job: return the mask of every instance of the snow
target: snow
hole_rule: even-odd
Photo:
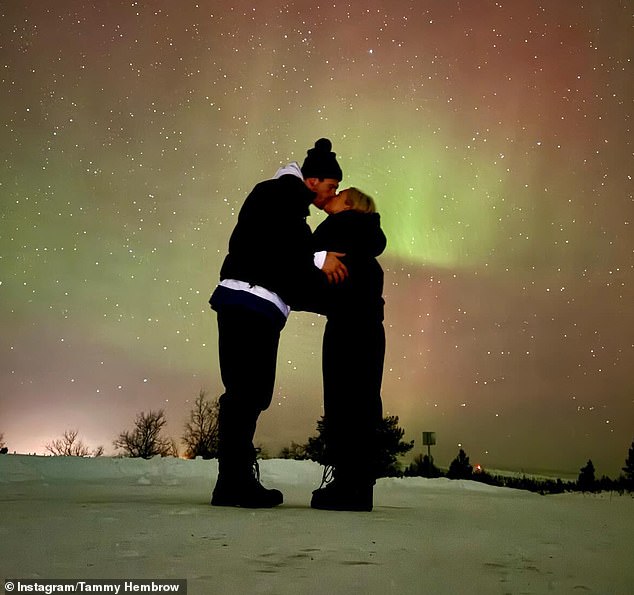
[[[189,594],[322,594],[455,594],[586,593],[631,595],[634,591],[634,561],[632,543],[634,532],[634,499],[630,496],[569,494],[545,496],[466,481],[414,478],[379,480],[375,489],[375,510],[370,513],[317,511],[309,508],[310,492],[321,483],[321,467],[309,461],[265,460],[260,462],[263,485],[283,490],[286,502],[278,508],[257,510],[211,507],[208,500],[217,472],[217,461],[189,461],[169,458],[148,460],[0,455],[0,575],[27,579],[186,578]]]

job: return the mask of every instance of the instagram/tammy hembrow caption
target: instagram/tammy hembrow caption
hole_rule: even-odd
[[[12,595],[20,593],[43,593],[47,595],[59,593],[105,593],[117,595],[147,593],[151,594],[174,593],[181,595],[187,595],[187,581],[183,579],[176,580],[148,579],[143,580],[131,579],[121,579],[87,580],[77,579],[51,580],[41,579],[34,580],[26,579],[5,579],[4,584],[5,595]]]

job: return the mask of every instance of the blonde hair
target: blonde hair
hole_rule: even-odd
[[[376,206],[373,198],[365,194],[355,187],[351,187],[345,190],[346,194],[345,203],[353,210],[366,213],[376,213]]]

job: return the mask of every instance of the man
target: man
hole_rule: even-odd
[[[217,314],[219,334],[219,361],[225,392],[219,400],[219,473],[210,504],[219,506],[272,507],[282,503],[284,496],[277,490],[264,488],[259,481],[253,439],[259,414],[269,407],[273,394],[279,338],[291,309],[319,311],[320,296],[328,282],[338,283],[347,277],[347,270],[335,252],[313,254],[311,231],[306,221],[311,203],[321,209],[334,197],[343,175],[329,139],[319,139],[308,153],[301,168],[294,162],[279,170],[273,179],[257,184],[243,204],[229,242],[229,251],[220,270],[220,283],[209,300]]]

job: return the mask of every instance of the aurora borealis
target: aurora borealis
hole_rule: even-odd
[[[141,410],[164,408],[176,439],[199,390],[220,394],[214,315],[207,306],[239,207],[252,186],[291,159],[301,161],[317,138],[329,136],[345,174],[342,186],[354,185],[375,196],[389,243],[384,257],[388,352],[383,387],[385,412],[397,415],[419,453],[421,431],[437,432],[436,462],[447,466],[461,445],[475,462],[498,468],[576,471],[591,457],[599,474],[618,474],[634,435],[634,241],[632,231],[632,6],[626,2],[445,1],[339,2],[111,2],[26,0],[0,6],[0,110],[2,129],[0,248],[0,430],[11,451],[43,452],[45,443],[74,427],[86,443],[107,447]],[[323,318],[294,313],[281,339],[275,404],[262,416],[257,438],[272,454],[292,440],[305,443],[321,413],[320,343]],[[312,226],[324,216],[314,212]]]

